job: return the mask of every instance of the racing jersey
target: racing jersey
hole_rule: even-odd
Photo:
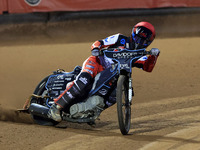
[[[134,45],[136,45],[133,43],[131,38],[123,35],[119,33],[114,35],[113,35],[106,38],[105,39],[96,41],[92,44],[91,49],[91,50],[96,49],[102,50],[100,49],[104,48],[116,48],[121,47],[132,50],[134,49]],[[144,56],[139,59],[133,64],[131,65],[134,67],[140,68],[144,70],[144,71],[151,72],[153,69],[156,63],[158,56],[150,55],[148,56]],[[101,63],[105,68],[109,67],[112,62],[113,61],[107,58],[103,58],[103,56],[99,56]]]

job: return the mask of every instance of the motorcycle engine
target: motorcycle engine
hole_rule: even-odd
[[[104,98],[103,98],[99,96],[95,95],[95,96],[90,97],[84,102],[79,103],[75,104],[70,107],[70,113],[71,117],[76,118],[86,118],[90,116],[93,116],[97,114],[101,115],[100,114],[100,113],[103,109],[105,105],[104,102]]]

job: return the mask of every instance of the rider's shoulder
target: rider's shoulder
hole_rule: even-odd
[[[119,34],[116,34],[112,35],[104,39],[103,38],[104,45],[109,45],[113,44],[117,42],[119,37]]]
[[[128,38],[130,38],[120,33],[119,34],[119,38],[126,38],[124,39]]]
[[[120,33],[116,33],[118,34],[114,34],[108,37],[109,38],[126,38],[128,37]]]
[[[113,37],[118,38],[120,35],[120,33],[116,33],[118,34],[114,34],[109,36],[111,38],[115,38]]]

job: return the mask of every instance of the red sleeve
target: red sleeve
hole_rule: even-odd
[[[152,71],[156,63],[158,56],[155,56],[151,55],[145,60],[140,60],[142,59],[137,60],[134,64],[136,67],[141,68],[145,71],[149,72],[153,72]]]
[[[96,41],[92,44],[91,49],[92,50],[96,48],[101,49],[102,45],[102,42],[100,41]]]
[[[146,61],[145,62],[143,66],[143,70],[144,70],[148,72],[152,72],[153,69],[156,63],[158,56],[156,56],[150,55]]]
[[[102,43],[105,43],[101,40],[97,40],[99,41],[95,41],[93,44],[92,43],[91,50],[96,49],[96,48],[101,50],[103,48],[108,47],[114,44],[109,45],[105,45]]]

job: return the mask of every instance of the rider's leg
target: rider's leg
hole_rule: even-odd
[[[87,86],[91,84],[93,80],[90,74],[86,72],[81,72],[74,81],[70,82],[67,86],[65,91],[56,99],[54,100],[56,104],[60,106],[61,108],[65,108],[69,103],[78,96],[84,94],[80,92],[83,92],[86,87],[87,89]]]
[[[99,72],[103,70],[103,67],[100,65],[98,57],[92,56],[91,55],[83,64],[83,65],[81,73],[77,76],[76,80],[67,85],[66,90],[56,99],[55,100],[55,104],[53,104],[48,113],[50,118],[56,121],[60,122],[62,119],[60,115],[60,110],[64,109],[70,102],[83,92],[86,87],[92,83],[93,79],[96,75]]]
[[[60,122],[62,119],[60,115],[60,111],[68,105],[74,99],[79,95],[80,95],[83,90],[90,84],[91,84],[92,80],[92,79],[91,75],[86,72],[81,72],[77,78],[76,79],[76,80],[69,83],[65,91],[56,99],[54,99],[55,103],[56,104],[53,104],[49,111],[49,117],[58,122]]]

